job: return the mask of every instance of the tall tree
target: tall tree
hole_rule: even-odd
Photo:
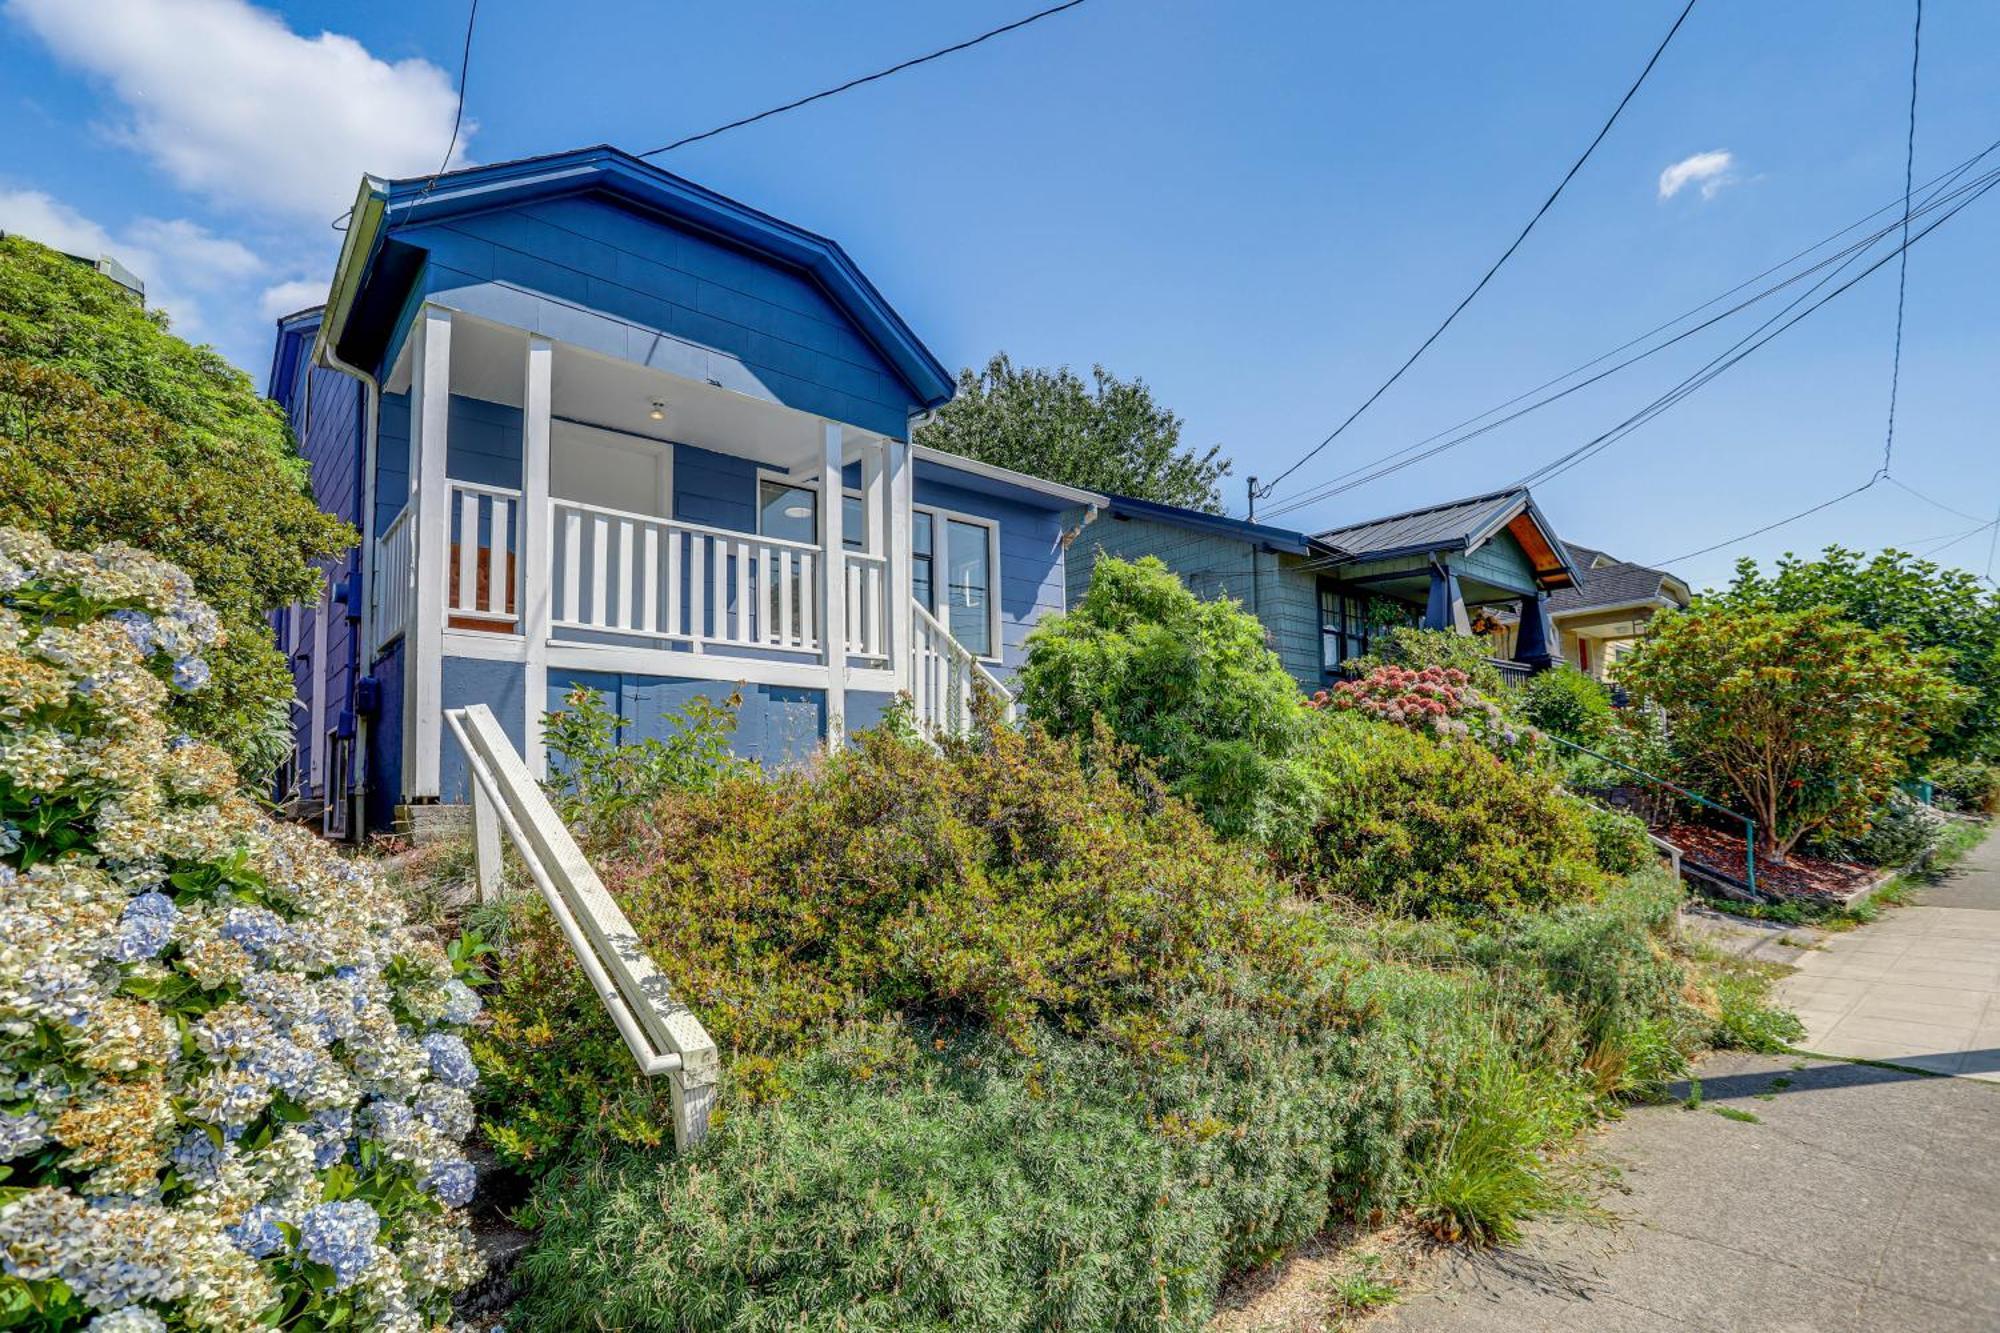
[[[290,747],[293,676],[263,617],[278,605],[318,598],[320,563],[344,553],[356,538],[350,526],[319,511],[306,485],[306,470],[281,411],[211,348],[193,346],[170,334],[164,314],[143,310],[120,289],[85,267],[22,237],[0,238],[0,523],[37,531],[74,550],[120,540],[183,567],[220,617],[228,639],[209,659],[214,674],[207,688],[175,698],[176,726],[225,746],[253,785],[273,769]]]
[[[1843,618],[1873,630],[1896,630],[1915,648],[1940,650],[1947,658],[1950,678],[1972,692],[1972,702],[1954,727],[1934,737],[1933,752],[1942,755],[2000,757],[2000,596],[1967,571],[1945,568],[1905,552],[1889,548],[1871,557],[1835,544],[1827,547],[1816,560],[1785,554],[1768,576],[1750,559],[1739,560],[1730,588],[1710,598],[1733,607],[1766,606],[1787,613],[1817,607],[1833,607]]]
[[[1099,365],[1093,367],[1089,384],[1066,366],[1054,370],[1016,367],[1004,352],[993,356],[983,371],[961,370],[956,397],[917,429],[917,443],[1077,487],[1216,512],[1222,511],[1218,483],[1231,469],[1218,444],[1202,452],[1180,446],[1182,419],[1157,403],[1143,379],[1122,380]]]

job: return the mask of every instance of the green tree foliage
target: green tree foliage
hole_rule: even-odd
[[[1957,724],[1933,737],[1933,753],[1940,757],[1980,755],[2000,759],[2000,595],[1968,571],[1946,568],[1893,548],[1871,557],[1833,544],[1811,561],[1787,553],[1768,576],[1749,559],[1739,560],[1731,587],[1710,599],[1731,607],[1763,606],[1786,612],[1823,606],[1835,608],[1843,618],[1874,630],[1898,630],[1913,648],[1941,650],[1947,657],[1949,675],[1974,695]]]
[[[1588,748],[1600,748],[1610,733],[1615,715],[1607,692],[1596,680],[1565,663],[1534,675],[1523,689],[1521,699],[1523,715],[1536,727]]]
[[[1231,599],[1200,600],[1156,557],[1134,562],[1102,557],[1094,567],[1090,588],[1071,611],[1043,622],[1029,637],[1029,657],[1015,678],[1021,705],[1028,716],[1062,737],[1088,737],[1100,718],[1118,738],[1151,759],[1172,790],[1194,803],[1224,836],[1270,838],[1298,807],[1308,777],[1297,764],[1312,730],[1295,682],[1266,643],[1262,624]]]
[[[281,413],[211,348],[191,346],[169,332],[164,314],[144,311],[115,285],[45,247],[13,236],[0,241],[0,522],[40,531],[62,546],[80,549],[122,540],[184,567],[221,618],[228,643],[211,655],[212,687],[174,703],[176,724],[224,746],[254,786],[268,775],[290,744],[292,678],[263,618],[274,607],[318,597],[319,577],[312,563],[339,555],[356,539],[349,526],[319,512],[305,486],[305,469]]]
[[[1017,367],[1002,353],[994,355],[983,371],[961,370],[956,397],[917,430],[917,443],[1077,487],[1216,512],[1222,511],[1218,483],[1231,467],[1216,445],[1203,452],[1181,448],[1182,419],[1157,403],[1143,380],[1124,381],[1097,365],[1088,384],[1067,367],[1051,370]]]
[[[1707,604],[1653,621],[1653,631],[1620,661],[1620,680],[1638,702],[1663,712],[1678,777],[1692,787],[1714,789],[1757,821],[1763,851],[1780,859],[1808,833],[1858,831],[1937,734],[1953,725],[1971,694],[1948,677],[1949,656],[1940,650],[1914,650],[1899,630],[1875,631],[1853,623],[1829,606],[1785,613],[1756,604]]]
[[[1504,699],[1506,688],[1496,668],[1487,657],[1488,647],[1484,640],[1450,631],[1424,629],[1406,625],[1394,625],[1372,636],[1369,652],[1345,664],[1350,675],[1362,678],[1387,665],[1421,671],[1432,667],[1464,672],[1473,687],[1491,699]]]

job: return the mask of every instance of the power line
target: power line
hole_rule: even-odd
[[[466,25],[452,132],[445,152],[436,171],[431,174],[416,202],[421,203],[432,190],[438,177],[447,170],[461,133],[471,50],[478,8],[478,0],[471,0]]]
[[[1361,469],[1352,470],[1311,491],[1301,493],[1272,508],[1266,516],[1274,517],[1349,491],[1453,449],[1582,389],[1721,322],[1823,269],[1833,268],[1802,295],[1737,343],[1738,348],[1796,307],[1882,239],[1894,233],[1901,224],[1894,221],[1713,316],[1590,377],[1471,430],[1434,445],[1446,431],[1375,460],[1382,465],[1360,476]],[[2000,147],[2000,139],[1938,180],[1934,192],[1911,212],[1915,218],[1988,188],[2000,178],[2000,171],[1990,171],[1962,185],[1949,188],[1966,169]],[[1568,378],[1712,305],[1757,280],[1753,278],[1672,320],[1528,392],[1468,420],[1478,421],[1544,388]],[[1794,256],[1793,261],[1861,225],[1893,205],[1889,205]],[[1782,263],[1765,274],[1785,267]]]
[[[970,48],[1083,4],[1086,0],[1067,0],[1061,3],[962,41],[797,99],[637,154],[641,158],[656,156],[799,108],[915,67]]]
[[[1774,530],[1821,511],[1872,488],[1881,478],[1877,476],[1854,488],[1804,510],[1735,537],[1657,563],[1667,566],[1713,552]]]
[[[1639,74],[1580,157],[1575,162],[1519,234],[1436,329],[1413,351],[1407,359],[1325,438],[1266,484],[1260,494],[1269,495],[1275,487],[1332,443],[1419,359],[1510,259],[1598,147],[1639,90],[1694,7],[1696,0],[1689,0]]]
[[[1944,512],[1975,522],[1983,523],[1987,521],[1977,516],[1945,504],[1928,495],[1918,491],[1893,476],[1883,478],[1896,487]]]
[[[1893,450],[1896,410],[1899,387],[1906,290],[1911,184],[1913,180],[1914,152],[1921,44],[1922,0],[1915,0],[1915,10],[1906,150],[1905,197],[1902,252],[1899,273],[1891,385],[1883,457],[1879,475],[1886,476],[1890,473]]]

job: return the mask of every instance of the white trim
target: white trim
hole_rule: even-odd
[[[554,570],[550,489],[553,443],[552,392],[554,344],[544,336],[529,335],[524,359],[523,432],[523,526],[519,561],[524,582],[521,651],[526,664],[524,696],[524,761],[529,772],[539,778],[547,774],[543,719],[547,698],[547,671]],[[470,637],[507,639],[505,646],[512,649],[516,642],[504,636],[479,635]]]
[[[411,503],[417,506],[417,572],[409,637],[413,652],[407,664],[412,704],[406,724],[405,796],[414,799],[439,796],[442,737],[442,635],[444,630],[449,529],[449,488],[447,466],[452,314],[439,306],[423,307],[413,330],[413,375],[410,398]]]
[[[848,660],[846,551],[843,540],[843,503],[826,503],[827,499],[843,492],[843,427],[835,421],[822,420],[823,457],[820,512],[822,600],[820,627],[826,672],[826,742],[829,749],[838,748],[845,740],[845,690],[849,667]]]
[[[1000,466],[975,460],[925,446],[912,444],[910,448],[915,459],[936,464],[990,480],[1003,482],[1068,501],[1073,504],[1100,509],[1110,502],[1107,496],[1071,487]]]
[[[1001,591],[1000,520],[955,510],[932,504],[912,504],[911,513],[921,512],[932,516],[933,522],[931,562],[933,605],[923,608],[949,627],[949,615],[940,615],[936,600],[946,584],[939,574],[945,563],[946,534],[942,520],[957,521],[986,528],[988,535],[989,569],[989,653],[972,655],[983,664],[1004,665],[1002,657]]]
[[[1682,609],[1678,603],[1666,598],[1650,598],[1582,607],[1551,613],[1551,619],[1559,626],[1565,621],[1586,618],[1632,610],[1662,610],[1669,611]]]
[[[887,650],[892,664],[898,664],[899,688],[908,688],[907,673],[913,669],[912,634],[913,547],[912,488],[913,469],[907,443],[895,440],[883,441],[887,520],[885,525],[888,547],[889,617]]]

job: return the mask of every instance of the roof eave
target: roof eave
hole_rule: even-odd
[[[353,206],[312,352],[315,364],[329,365],[328,352],[336,347],[384,229],[389,196],[389,183],[371,175],[363,175]]]
[[[1050,496],[1080,507],[1102,509],[1110,503],[1109,497],[1000,466],[972,459],[923,445],[911,445],[913,458],[962,471],[994,481],[1009,484]]]

